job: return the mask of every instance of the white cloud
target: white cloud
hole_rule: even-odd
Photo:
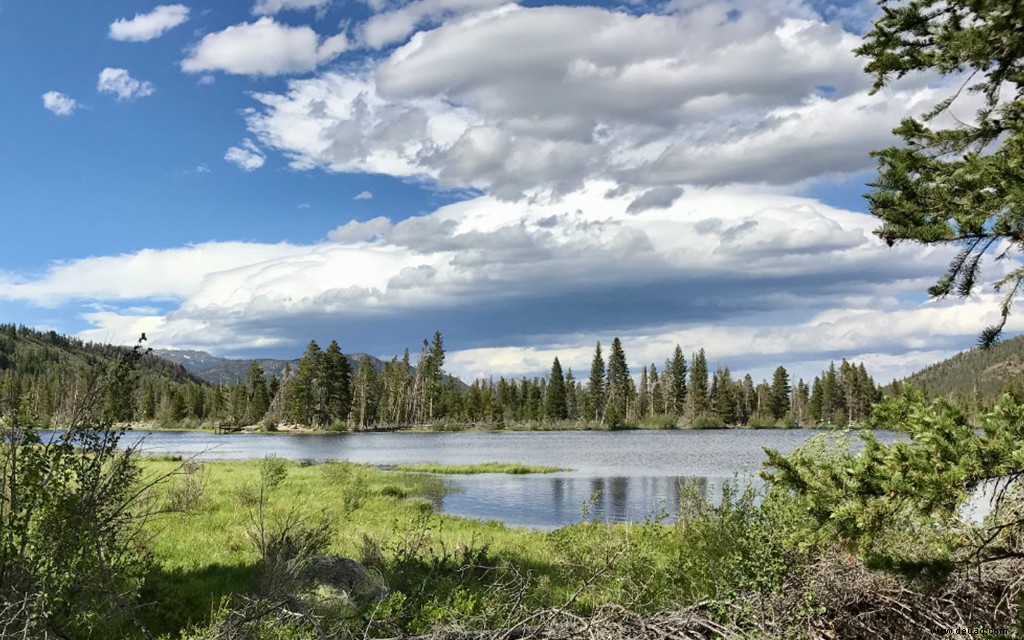
[[[189,52],[188,56],[181,63],[182,70],[188,73],[219,71],[241,75],[260,75],[269,76],[312,71],[318,66],[333,59],[348,48],[348,40],[344,33],[321,39],[313,29],[307,26],[294,27],[277,23],[270,17],[263,17],[253,23],[245,23],[228,27],[222,31],[206,35]]]
[[[256,4],[253,9],[253,13],[257,15],[274,15],[284,10],[294,10],[299,11],[313,9],[319,11],[323,11],[331,4],[331,0],[257,0]]]
[[[981,328],[993,322],[998,312],[995,296],[985,296],[965,302],[906,303],[898,310],[838,308],[799,322],[775,322],[762,320],[755,325],[685,325],[652,327],[621,327],[594,334],[558,335],[555,341],[539,345],[514,345],[460,350],[446,355],[447,368],[467,381],[490,375],[532,376],[546,374],[556,356],[564,368],[572,368],[578,379],[588,372],[596,339],[606,345],[614,336],[622,338],[631,372],[637,374],[642,366],[653,364],[660,369],[678,343],[687,355],[704,347],[714,367],[719,366],[750,374],[757,380],[770,379],[775,366],[785,365],[794,381],[801,377],[808,383],[832,361],[847,360],[863,362],[879,384],[899,379],[974,345]],[[1024,322],[1014,318],[1010,331],[1024,331]],[[935,344],[947,345],[945,349],[931,349]]]
[[[766,370],[796,361],[804,377],[832,358],[870,354],[883,365],[884,354],[949,350],[967,342],[997,314],[996,296],[988,291],[968,301],[918,302],[905,296],[919,293],[950,259],[947,251],[909,247],[887,248],[871,234],[875,220],[806,198],[746,193],[733,189],[689,189],[666,207],[627,212],[641,191],[607,194],[613,183],[600,181],[557,201],[512,203],[485,196],[446,206],[431,214],[395,221],[382,217],[342,225],[314,245],[215,243],[60,263],[35,278],[0,277],[0,298],[54,305],[73,301],[114,303],[151,299],[174,300],[176,309],[161,316],[162,344],[220,349],[302,344],[323,331],[343,335],[353,348],[389,356],[440,328],[454,345],[448,360],[451,370],[471,378],[478,372],[512,375],[542,373],[557,354],[566,366],[585,367],[595,340],[622,336],[632,365],[663,361],[677,341],[689,351],[701,346],[734,370]],[[154,316],[124,311],[92,316],[97,331],[113,331],[124,323],[135,332],[132,316]],[[1012,329],[1024,328],[1024,318],[1014,318]]]
[[[159,37],[171,29],[182,24],[188,20],[190,10],[186,5],[177,4],[175,5],[159,5],[147,14],[136,14],[131,20],[120,18],[111,24],[109,30],[109,37],[115,40],[137,42],[145,42]]]
[[[265,146],[284,152],[293,168],[376,173],[430,180],[446,188],[478,188],[507,199],[573,192],[588,180],[611,179],[628,189],[657,189],[648,198],[657,199],[684,185],[769,184],[791,189],[812,179],[857,173],[873,166],[867,151],[891,141],[891,129],[906,115],[924,110],[937,95],[920,80],[868,96],[869,80],[852,51],[861,40],[838,24],[826,23],[802,3],[784,12],[778,3],[710,2],[677,13],[640,15],[588,6],[503,7],[484,9],[486,1],[420,0],[373,16],[361,28],[363,43],[385,45],[425,22],[444,19],[439,27],[417,33],[370,69],[334,71],[289,83],[286,92],[254,94],[261,107],[246,116],[249,128]],[[393,17],[395,29],[368,36]],[[499,60],[490,54],[496,47],[504,51]]]
[[[101,92],[114,93],[119,101],[126,101],[151,95],[155,92],[155,88],[151,82],[138,80],[131,77],[126,69],[106,67],[101,71],[98,78],[97,89]]]
[[[371,16],[360,28],[360,40],[366,46],[377,49],[405,41],[417,27],[427,23],[433,23],[440,19],[504,5],[507,0],[415,0],[398,8]]]
[[[231,146],[225,154],[224,159],[229,162],[235,164],[247,172],[255,170],[263,166],[265,162],[265,155],[250,139],[246,138],[243,142],[241,147]]]
[[[43,278],[37,280],[13,278],[0,273],[0,298],[25,301],[44,306],[55,306],[71,300],[109,301],[138,299],[181,300],[198,293],[207,275],[269,260],[277,260],[306,251],[303,247],[286,244],[260,244],[237,242],[193,244],[182,248],[159,250],[144,249],[133,253],[89,258],[56,263],[49,268]]]
[[[59,116],[71,116],[80,104],[74,99],[58,91],[50,91],[42,94],[42,99],[44,107]]]
[[[379,239],[392,229],[391,221],[387,217],[379,216],[365,222],[351,221],[333,230],[328,234],[328,238],[338,243],[357,243]]]
[[[365,190],[354,196],[354,200],[368,200],[374,198],[373,193],[367,190]]]

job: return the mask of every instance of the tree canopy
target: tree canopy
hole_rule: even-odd
[[[928,291],[934,297],[944,297],[952,293],[965,298],[977,289],[983,257],[993,253],[997,260],[1007,259],[1024,249],[1024,80],[1024,16],[1018,0],[880,0],[883,13],[855,53],[870,59],[865,70],[874,76],[876,93],[891,81],[915,72],[933,72],[957,78],[960,87],[921,118],[906,118],[895,131],[904,143],[873,152],[879,161],[878,176],[868,197],[870,210],[883,221],[876,233],[891,245],[903,241],[960,247],[946,272]],[[1024,267],[1016,265],[993,284],[1002,293],[1001,320],[983,331],[979,342],[985,347],[997,342],[1024,279]],[[973,121],[962,122],[949,112],[954,103],[977,95],[981,102]],[[952,115],[955,126],[942,126],[941,114]]]

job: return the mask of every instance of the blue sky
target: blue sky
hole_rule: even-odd
[[[97,340],[124,342],[146,330],[155,346],[200,348],[228,355],[294,356],[309,339],[339,339],[344,349],[388,357],[440,329],[447,337],[450,369],[461,376],[541,374],[554,356],[583,369],[595,342],[622,336],[632,367],[663,361],[677,342],[688,352],[704,346],[715,362],[763,377],[779,363],[809,377],[836,357],[862,358],[880,379],[901,375],[970,345],[996,310],[991,290],[966,301],[930,302],[920,295],[950,259],[942,249],[888,248],[877,241],[862,195],[873,174],[869,150],[890,144],[893,125],[944,97],[948,78],[913,77],[874,96],[853,50],[876,11],[873,2],[699,0],[627,4],[518,4],[489,0],[254,0],[250,3],[147,3],[7,0],[0,5],[0,83],[4,85],[0,204],[5,240],[0,260],[0,317]]]

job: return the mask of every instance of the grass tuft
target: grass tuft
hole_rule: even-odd
[[[486,473],[522,475],[527,474],[535,474],[552,473],[564,471],[571,471],[571,469],[547,466],[528,465],[520,463],[512,463],[492,462],[473,464],[442,464],[430,462],[431,463],[410,464],[398,465],[396,470],[407,472],[443,474],[482,474]]]

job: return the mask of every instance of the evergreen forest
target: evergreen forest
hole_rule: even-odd
[[[294,366],[286,362],[280,375],[267,373],[257,360],[250,362],[245,376],[231,383],[210,383],[193,376],[185,368],[147,352],[142,358],[129,393],[107,399],[109,416],[117,422],[176,428],[204,428],[256,425],[272,430],[284,425],[327,430],[358,430],[412,426],[499,428],[517,426],[540,428],[678,428],[841,426],[863,423],[882,393],[862,363],[834,362],[811,381],[793,380],[784,366],[777,366],[770,380],[755,381],[750,374],[734,374],[727,366],[710,369],[704,348],[697,348],[687,357],[679,344],[660,365],[652,362],[631,373],[622,341],[615,337],[606,350],[599,341],[595,346],[590,370],[582,378],[555,358],[546,377],[481,379],[467,383],[444,373],[445,349],[443,334],[437,332],[423,343],[414,364],[408,349],[384,363],[364,354],[354,364],[334,339],[324,349],[312,339]],[[58,427],[70,422],[70,407],[102,367],[124,354],[128,348],[88,343],[56,334],[8,324],[0,326],[0,404],[30,412],[47,425]]]

